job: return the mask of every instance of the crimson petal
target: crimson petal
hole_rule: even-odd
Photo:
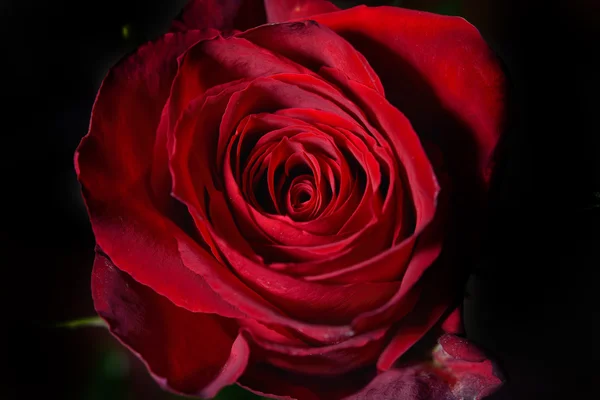
[[[235,321],[212,314],[192,313],[175,305],[149,288],[140,284],[126,274],[116,268],[106,256],[98,253],[94,263],[92,279],[92,292],[96,311],[108,323],[111,333],[115,336],[144,362],[153,377],[163,388],[179,393],[204,397],[213,397],[225,386],[235,383],[246,367],[249,356],[249,346],[243,336],[237,333],[238,328]]]
[[[313,21],[303,21],[294,23],[270,25],[258,27],[238,35],[262,47],[287,58],[316,72],[322,67],[327,67],[341,70],[348,78],[364,84],[383,95],[384,91],[378,76],[368,63],[364,56],[355,49],[345,40],[326,26],[317,24]]]
[[[344,399],[348,400],[365,400],[369,399],[386,400],[479,400],[491,394],[502,384],[502,380],[491,361],[485,357],[474,345],[463,338],[445,333],[438,341],[438,345],[433,350],[431,359],[415,364],[402,366],[386,371],[377,377],[360,392]]]
[[[504,111],[504,77],[498,61],[476,28],[462,18],[445,16],[394,7],[380,7],[372,8],[359,6],[348,10],[315,16],[314,20],[329,27],[347,40],[364,55],[382,80],[390,101],[406,114],[419,132],[439,129],[441,138],[447,145],[457,164],[464,166],[464,174],[468,173],[469,168],[477,172],[480,180],[486,181],[490,170],[490,159],[503,127]],[[449,110],[459,122],[467,125],[467,130],[449,129],[451,122],[444,110]],[[470,153],[475,158],[471,165],[465,165],[464,155]],[[436,128],[431,130],[431,125],[437,123]]]
[[[232,307],[210,288],[205,279],[186,268],[181,261],[175,237],[184,233],[159,210],[147,184],[151,169],[154,165],[159,170],[166,169],[166,147],[160,152],[155,152],[155,143],[162,139],[157,133],[160,122],[159,117],[167,99],[177,68],[176,58],[194,43],[210,34],[206,32],[189,31],[184,33],[169,33],[152,43],[146,45],[111,69],[102,84],[93,107],[89,132],[82,140],[75,154],[75,166],[97,243],[118,266],[137,280],[170,299],[175,305],[197,312],[213,312],[225,316],[242,316],[240,312]],[[168,192],[161,195],[169,198]]]

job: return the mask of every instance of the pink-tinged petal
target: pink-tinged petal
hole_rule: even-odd
[[[138,283],[128,275],[116,268],[108,258],[101,254],[96,254],[92,278],[92,292],[96,311],[108,323],[111,333],[142,360],[154,378],[163,388],[179,393],[204,397],[213,397],[225,386],[235,383],[247,366],[250,351],[248,344],[243,336],[238,334],[238,327],[235,321],[212,314],[192,313],[175,305],[149,288]]]
[[[370,383],[359,392],[344,399],[345,400],[458,400],[448,393],[448,389],[444,382],[436,374],[425,367],[417,366],[398,369],[393,369],[380,374]]]
[[[379,78],[362,54],[357,51],[345,40],[327,27],[311,21],[302,21],[294,23],[267,25],[256,28],[238,35],[260,46],[306,67],[316,73],[322,67],[336,68],[341,71],[349,78],[365,85],[383,95],[384,90]]]
[[[262,0],[189,0],[178,17],[174,20],[170,30],[173,31],[184,31],[196,29],[216,29],[221,31],[244,30],[267,23],[265,9]]]
[[[383,7],[371,8],[360,6],[348,10],[315,16],[314,20],[329,27],[346,39],[365,56],[382,81],[390,101],[405,113],[420,133],[437,134],[444,146],[445,153],[451,155],[450,159],[465,174],[477,174],[479,180],[485,181],[488,177],[491,156],[503,128],[504,116],[504,77],[497,59],[476,29],[462,18],[438,15],[395,7]]]
[[[305,18],[320,14],[337,11],[340,9],[330,2],[325,0],[264,0],[268,22],[283,22],[294,19]]]
[[[447,382],[450,386],[452,394],[458,399],[472,399],[477,400],[488,396],[497,390],[503,383],[502,374],[492,360],[488,359],[483,352],[465,338],[450,334],[445,334],[438,340],[438,344],[433,353],[433,359],[440,376],[449,376]]]
[[[444,334],[438,341],[440,345],[448,356],[455,359],[472,362],[481,362],[485,360],[485,355],[475,345],[464,338],[451,334]]]
[[[398,366],[380,374],[368,385],[358,393],[346,398],[345,400],[449,400],[477,400],[485,398],[498,389],[502,381],[492,362],[488,359],[472,344],[465,339],[452,335],[446,334],[439,338],[438,344],[427,359],[421,362]],[[456,351],[457,347],[463,350]]]

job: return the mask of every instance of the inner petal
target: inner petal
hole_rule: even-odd
[[[320,196],[315,186],[314,178],[309,175],[302,175],[294,178],[291,182],[286,197],[286,213],[294,220],[305,220],[311,217],[314,212]]]

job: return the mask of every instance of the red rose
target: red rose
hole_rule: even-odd
[[[180,393],[209,397],[233,383],[276,398],[323,399],[437,399],[480,398],[499,384],[489,360],[461,337],[458,311],[468,261],[474,250],[492,152],[499,137],[503,112],[502,75],[495,58],[475,28],[462,19],[390,7],[339,9],[326,1],[192,0],[170,32],[114,66],[103,82],[94,106],[89,131],[76,152],[76,167],[98,246],[91,285],[96,309],[118,339],[138,355],[161,386]],[[429,331],[440,339],[433,353],[425,340],[413,357],[401,357]]]

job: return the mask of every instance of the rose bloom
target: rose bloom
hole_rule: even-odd
[[[93,108],[89,130],[76,151],[75,164],[97,243],[91,286],[95,307],[115,337],[141,358],[154,378],[166,390],[210,399],[223,387],[234,383],[264,396],[283,399],[480,399],[493,391],[501,382],[490,361],[461,335],[460,307],[464,285],[476,251],[494,151],[504,120],[504,80],[498,61],[475,28],[463,19],[391,7],[339,9],[325,0],[192,0],[166,34],[114,65],[103,82]]]

